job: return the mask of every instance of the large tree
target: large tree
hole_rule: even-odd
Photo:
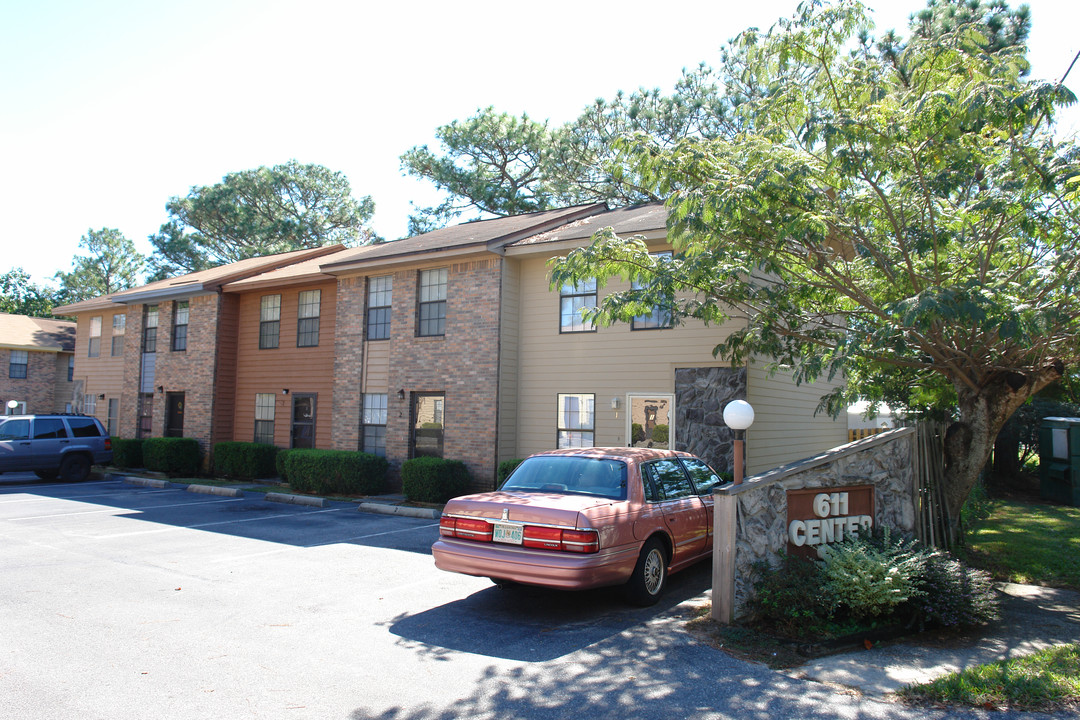
[[[284,164],[231,173],[214,185],[193,187],[186,197],[173,197],[166,205],[170,218],[150,240],[156,250],[150,261],[154,279],[195,271],[252,257],[337,243],[352,246],[371,241],[375,236],[368,224],[374,212],[374,204],[370,196],[354,199],[346,176],[320,165],[299,163],[293,160]]]
[[[145,266],[145,259],[137,251],[133,242],[116,229],[104,228],[98,230],[91,229],[80,240],[79,246],[89,254],[74,256],[70,272],[58,271],[55,276],[61,287],[61,292],[66,302],[73,302],[105,295],[129,288],[138,283]]]
[[[8,271],[0,276],[0,312],[37,317],[52,318],[51,308],[62,304],[60,294],[51,288],[33,283],[30,274],[20,267]]]
[[[846,373],[847,387],[826,400],[834,412],[856,397],[917,399],[932,408],[954,408],[946,442],[945,496],[951,512],[958,512],[989,456],[1000,427],[1027,398],[1056,380],[1077,357],[1080,328],[1080,155],[1071,143],[1056,143],[1050,128],[1056,107],[1076,100],[1062,85],[1028,80],[1023,46],[1005,43],[993,47],[980,23],[964,23],[932,33],[915,33],[891,55],[871,43],[866,10],[854,1],[830,6],[804,2],[793,19],[781,21],[766,33],[746,31],[729,48],[725,71],[755,89],[738,108],[744,131],[731,139],[688,139],[667,150],[643,135],[628,145],[632,167],[670,205],[670,238],[678,253],[669,263],[650,257],[643,241],[604,233],[554,267],[555,284],[590,276],[636,279],[644,289],[605,295],[596,314],[602,322],[630,318],[658,302],[670,303],[676,315],[718,324],[735,315],[747,320],[715,349],[734,364],[765,357],[774,367],[791,366],[799,382]]]

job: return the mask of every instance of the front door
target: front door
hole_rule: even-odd
[[[628,445],[635,447],[674,448],[674,428],[671,424],[674,418],[674,394],[653,394],[631,393],[628,397],[627,429]]]
[[[312,394],[293,394],[293,404],[290,447],[295,449],[304,448],[310,449],[315,447],[316,395]]]
[[[183,437],[183,421],[185,405],[185,394],[181,392],[179,393],[171,392],[166,394],[165,437]]]

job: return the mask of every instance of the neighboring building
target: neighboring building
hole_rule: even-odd
[[[0,412],[7,414],[69,412],[73,410],[73,363],[76,340],[76,324],[72,322],[0,313]],[[14,408],[8,406],[12,400],[16,403]]]
[[[469,223],[394,242],[349,249],[335,247],[244,261],[56,310],[80,318],[75,376],[85,382],[85,391],[117,399],[116,425],[121,436],[182,435],[199,438],[205,447],[222,440],[271,442],[279,446],[363,450],[387,456],[395,473],[404,459],[431,454],[465,461],[477,487],[492,487],[498,462],[558,446],[665,443],[678,448],[697,452],[721,470],[730,468],[731,434],[720,419],[724,404],[735,397],[749,399],[758,419],[747,435],[747,469],[753,473],[844,443],[847,424],[814,414],[818,399],[833,386],[795,384],[781,373],[771,377],[756,364],[734,369],[711,353],[727,329],[692,323],[672,327],[661,309],[627,324],[594,328],[583,322],[577,310],[629,285],[617,281],[600,290],[594,281],[552,291],[549,285],[549,258],[587,244],[594,231],[610,225],[621,235],[641,234],[656,252],[666,252],[666,212],[661,204],[613,210],[597,204]],[[91,352],[116,313],[124,316],[122,373]]]

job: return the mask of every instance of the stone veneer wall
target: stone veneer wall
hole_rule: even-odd
[[[913,428],[901,428],[835,448],[820,455],[747,478],[740,486],[729,485],[715,491],[716,495],[734,495],[738,499],[735,563],[735,606],[737,616],[752,593],[751,566],[760,560],[775,561],[787,546],[787,491],[805,488],[826,488],[869,484],[874,486],[875,527],[886,527],[912,537],[915,531],[916,463],[916,436]]]
[[[747,376],[745,368],[716,367],[680,368],[675,370],[676,416],[675,420],[677,449],[692,453],[703,459],[714,469],[720,472],[730,471],[733,466],[733,431],[723,423],[723,409],[731,400],[747,398]]]

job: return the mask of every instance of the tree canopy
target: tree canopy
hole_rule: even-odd
[[[678,254],[664,263],[649,255],[643,239],[619,238],[608,230],[555,266],[553,283],[617,275],[635,280],[643,289],[607,294],[595,314],[598,321],[626,320],[658,303],[669,304],[677,318],[697,318],[716,324],[736,315],[747,323],[717,344],[716,353],[734,363],[765,357],[773,368],[791,367],[798,382],[846,373],[847,385],[825,403],[834,412],[858,397],[955,409],[946,442],[946,500],[957,513],[985,463],[1000,427],[1028,397],[1062,377],[1065,366],[1077,360],[1080,325],[1080,154],[1070,142],[1057,142],[1049,130],[1056,108],[1076,100],[1061,84],[1028,80],[1024,46],[995,40],[979,20],[919,33],[884,50],[868,37],[872,26],[862,5],[846,0],[831,7],[810,1],[766,32],[747,30],[729,46],[723,72],[751,89],[734,107],[740,131],[731,138],[689,137],[668,148],[642,133],[624,145],[633,172],[670,207],[669,238]]]
[[[75,302],[120,291],[138,284],[145,265],[145,259],[137,251],[133,242],[116,229],[104,228],[98,230],[90,229],[80,240],[79,247],[87,251],[88,255],[78,255],[73,258],[71,272],[58,271],[54,277],[61,285],[61,294],[66,302]]]
[[[35,317],[52,318],[51,308],[63,303],[59,292],[51,288],[33,283],[30,274],[20,267],[0,275],[0,312]]]
[[[354,199],[346,176],[320,165],[299,163],[292,159],[286,164],[231,173],[216,185],[192,187],[187,197],[172,197],[167,204],[169,219],[150,240],[155,249],[150,261],[153,279],[157,279],[259,256],[338,243],[352,247],[370,241],[375,237],[368,224],[374,212],[374,203],[370,196]]]

